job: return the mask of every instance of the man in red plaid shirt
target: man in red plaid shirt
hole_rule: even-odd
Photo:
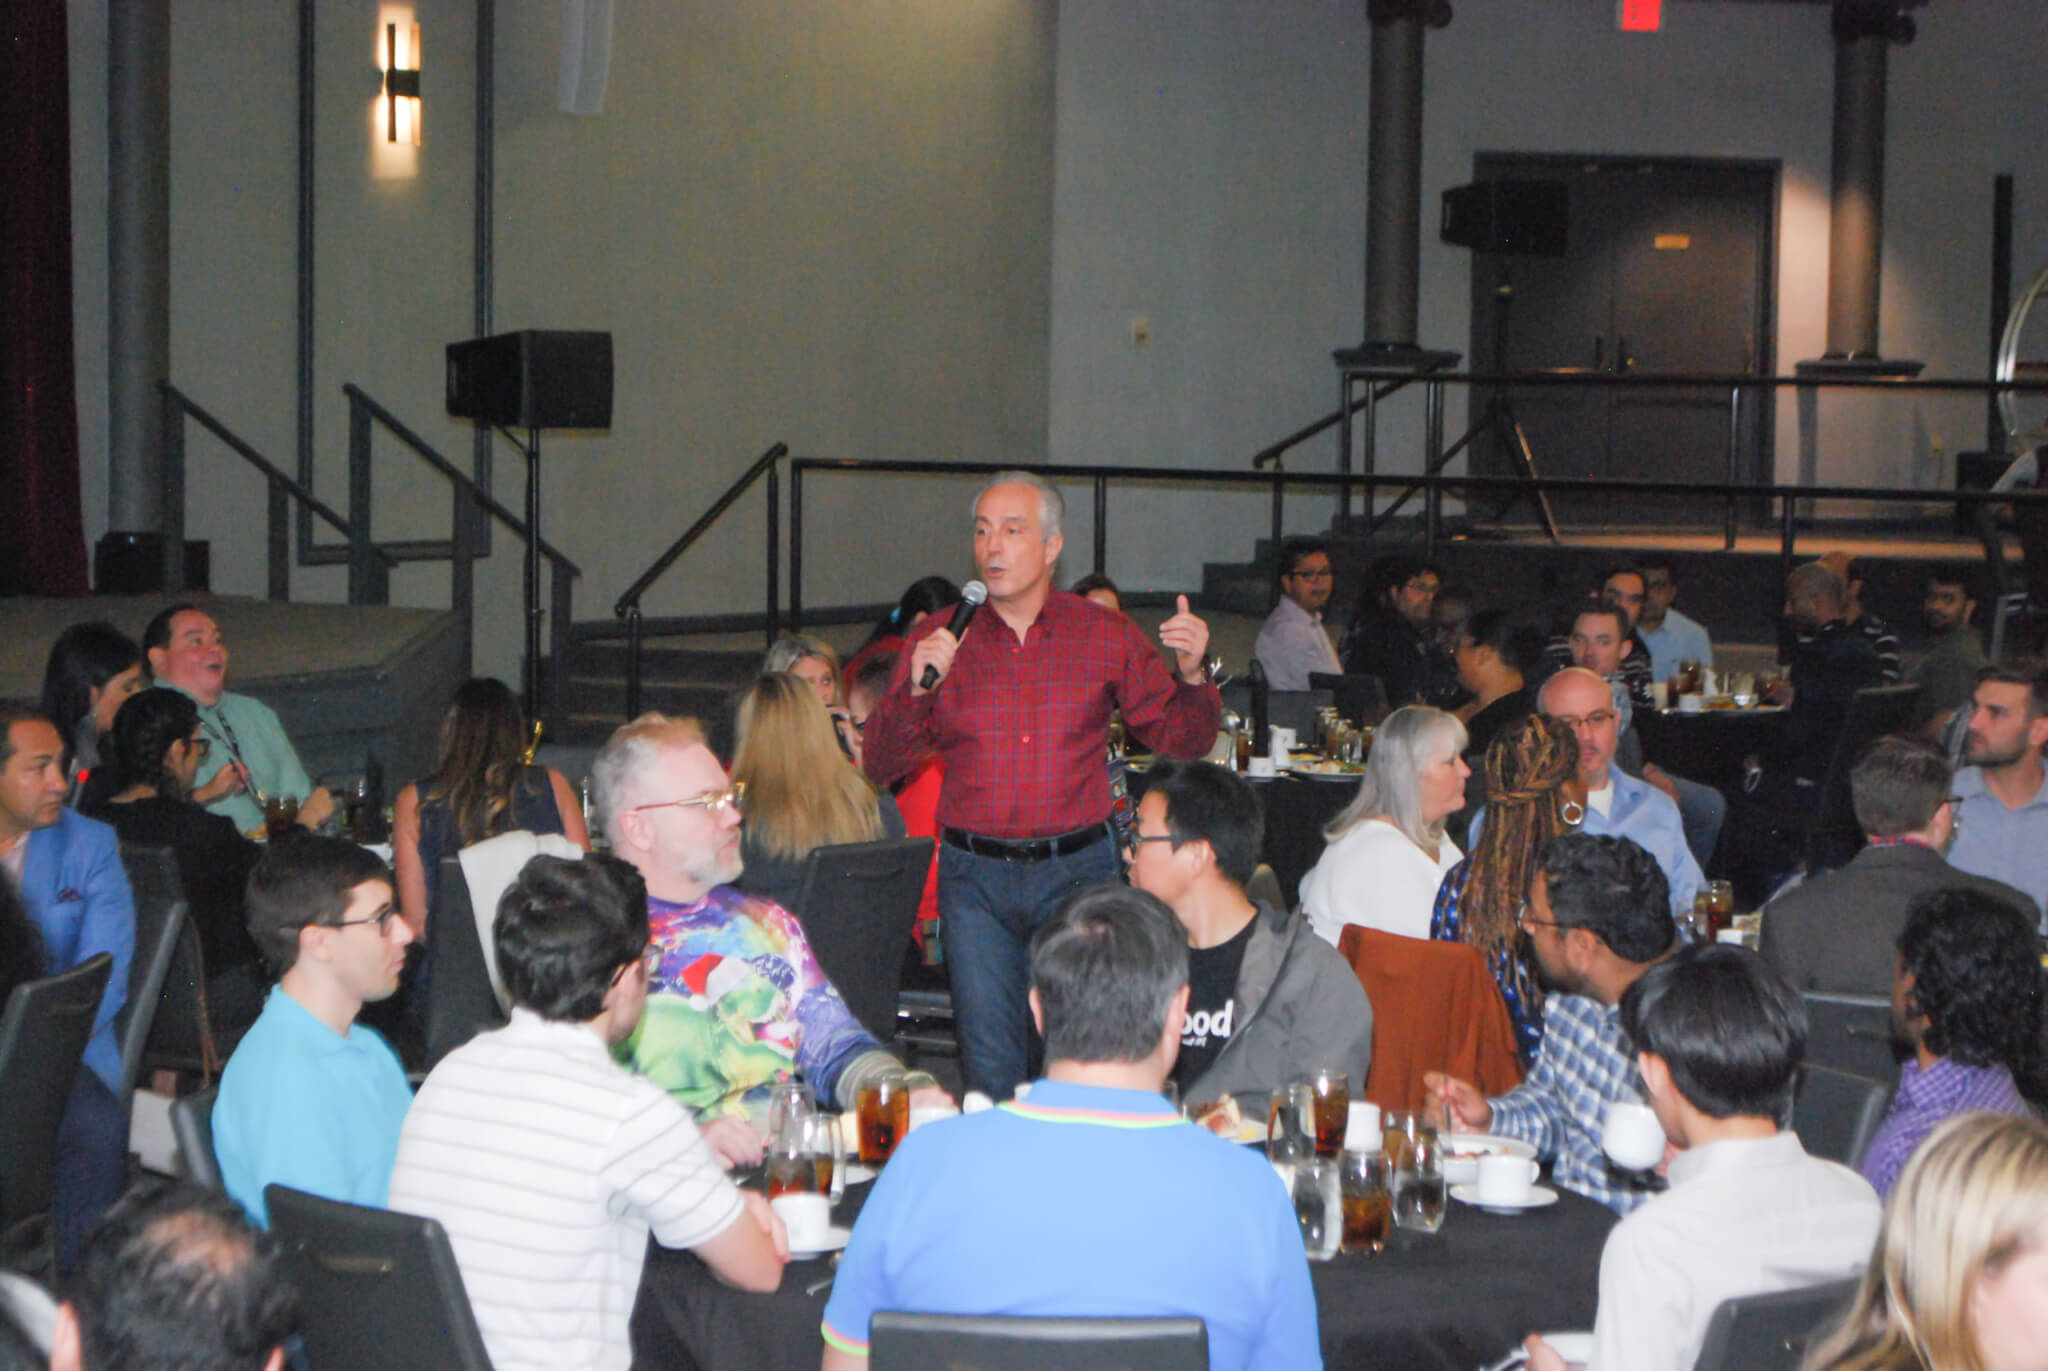
[[[1117,878],[1118,866],[1107,826],[1111,793],[1103,759],[1111,713],[1119,709],[1130,735],[1162,755],[1192,759],[1209,751],[1218,730],[1222,705],[1207,656],[1208,627],[1181,599],[1159,636],[1176,657],[1177,674],[1130,619],[1053,586],[1064,503],[1057,490],[1033,475],[1019,472],[998,474],[977,498],[974,515],[974,562],[990,593],[984,609],[960,639],[935,615],[913,632],[889,689],[869,715],[862,762],[870,779],[886,785],[936,751],[946,766],[937,815],[941,833],[939,895],[966,1084],[1000,1099],[1010,1096],[1029,1070],[1030,1030],[1026,998],[1030,938],[1070,892]],[[921,686],[927,666],[938,671],[937,685]]]

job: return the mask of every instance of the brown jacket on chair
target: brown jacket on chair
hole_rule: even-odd
[[[1386,1110],[1419,1109],[1424,1103],[1423,1076],[1428,1071],[1442,1071],[1472,1083],[1487,1097],[1503,1093],[1521,1082],[1513,1028],[1504,1002],[1479,950],[1464,944],[1405,937],[1353,925],[1344,929],[1338,948],[1360,979],[1374,1010],[1375,1032],[1370,1073],[1364,1087],[1364,1097]]]

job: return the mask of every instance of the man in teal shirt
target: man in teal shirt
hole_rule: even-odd
[[[143,645],[155,681],[189,695],[199,706],[201,725],[209,746],[197,769],[192,798],[212,811],[229,817],[244,834],[261,839],[266,823],[258,795],[288,795],[299,802],[298,821],[314,829],[333,812],[333,800],[325,789],[314,786],[274,711],[257,699],[224,690],[229,654],[215,620],[194,605],[182,602],[160,612],[144,630]]]
[[[250,932],[267,961],[284,970],[261,1015],[234,1051],[224,1072],[212,1117],[215,1148],[226,1190],[259,1223],[268,1226],[264,1187],[276,1182],[330,1199],[383,1208],[411,1094],[399,1058],[378,1034],[354,1021],[363,1004],[394,994],[411,935],[394,904],[391,873],[380,858],[347,840],[308,835],[273,844],[251,877],[245,902]]]

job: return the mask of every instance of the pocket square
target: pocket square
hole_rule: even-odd
[[[83,901],[85,897],[78,889],[70,887],[66,887],[55,896],[55,903],[60,903]]]

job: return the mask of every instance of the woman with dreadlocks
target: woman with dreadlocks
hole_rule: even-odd
[[[1487,803],[1483,825],[1470,855],[1446,873],[1434,906],[1430,935],[1437,940],[1460,941],[1478,947],[1490,966],[1514,1024],[1518,1053],[1525,1070],[1532,1064],[1542,1040],[1542,991],[1518,934],[1517,922],[1544,848],[1551,838],[1574,830],[1584,819],[1585,788],[1576,775],[1579,749],[1572,731],[1562,722],[1530,714],[1499,731],[1484,758]]]

